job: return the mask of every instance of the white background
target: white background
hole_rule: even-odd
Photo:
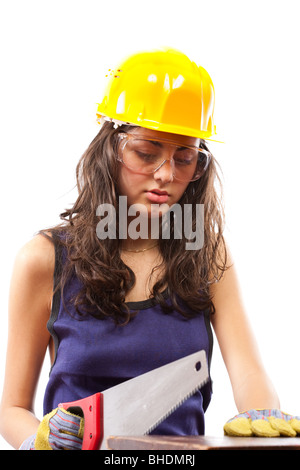
[[[0,95],[1,214],[0,385],[2,389],[4,372],[7,331],[7,300],[12,263],[19,248],[31,238],[36,231],[60,221],[58,215],[74,201],[75,167],[81,155],[98,130],[95,120],[96,102],[100,99],[104,74],[121,57],[137,50],[168,45],[180,49],[208,70],[214,82],[216,93],[216,125],[226,144],[213,144],[212,149],[223,170],[227,224],[227,235],[238,269],[246,307],[256,334],[265,365],[281,398],[281,407],[286,412],[300,414],[298,362],[300,314],[299,297],[299,157],[300,93],[299,48],[300,44],[298,0],[208,0],[162,1],[30,0],[1,0],[0,7],[1,80]],[[221,435],[224,422],[236,413],[228,377],[215,341],[212,375],[214,380],[214,396],[206,417],[207,435]],[[47,379],[49,364],[47,360],[36,402],[37,415],[41,418],[43,389]],[[8,445],[0,438],[0,449],[9,449]]]

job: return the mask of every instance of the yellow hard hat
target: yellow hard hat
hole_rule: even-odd
[[[97,115],[98,119],[109,118],[115,122],[127,123],[155,130],[205,139],[208,139],[216,133],[213,116],[214,110],[214,88],[211,78],[205,69],[189,59],[186,55],[176,49],[164,49],[136,53],[123,60],[115,69],[109,69],[107,76],[108,82],[105,89],[102,102],[98,104]]]

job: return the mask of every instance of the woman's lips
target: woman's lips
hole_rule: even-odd
[[[167,202],[169,198],[169,195],[167,191],[163,191],[156,189],[152,189],[154,190],[146,191],[146,195],[150,202],[163,204]]]

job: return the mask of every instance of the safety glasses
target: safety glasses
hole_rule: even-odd
[[[119,133],[119,141],[117,159],[133,172],[140,174],[149,175],[158,171],[166,162],[170,162],[173,172],[173,177],[180,181],[189,182],[198,180],[204,173],[207,169],[212,156],[208,151],[199,147],[188,146],[184,146],[166,139],[153,139],[128,133]]]

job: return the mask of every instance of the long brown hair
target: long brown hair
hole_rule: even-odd
[[[54,236],[63,233],[58,242],[67,249],[67,261],[64,265],[59,286],[62,292],[67,280],[75,274],[83,286],[73,300],[77,311],[82,315],[90,314],[99,319],[110,317],[117,323],[126,324],[132,317],[124,299],[135,283],[134,272],[121,260],[120,240],[109,238],[100,241],[95,230],[99,220],[96,211],[99,204],[110,203],[118,210],[118,192],[117,187],[118,163],[116,156],[118,133],[129,131],[129,126],[123,126],[115,130],[110,122],[106,121],[81,158],[76,169],[78,196],[72,207],[61,214],[62,223],[50,230]],[[159,239],[159,248],[164,268],[162,278],[155,283],[152,290],[153,300],[159,303],[165,313],[169,313],[175,308],[184,316],[192,315],[204,309],[214,310],[209,286],[220,279],[226,268],[226,249],[223,236],[224,219],[221,195],[216,188],[217,183],[221,189],[216,160],[212,158],[208,168],[200,179],[189,184],[178,204],[204,204],[204,244],[200,250],[186,250],[186,238]],[[164,286],[168,286],[169,302],[162,293]],[[201,140],[201,147],[208,150],[205,140]],[[193,218],[193,226],[196,227],[195,212]],[[182,307],[182,301],[187,305],[188,309]],[[47,231],[43,229],[40,233],[47,235]],[[171,236],[172,234],[172,217],[171,219]]]

